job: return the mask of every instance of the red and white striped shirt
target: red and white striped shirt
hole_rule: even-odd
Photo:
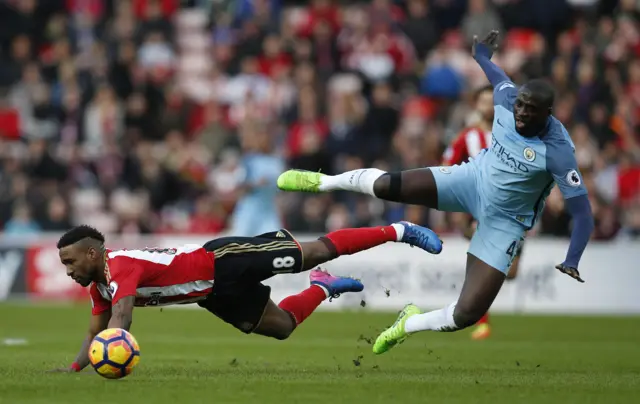
[[[449,146],[446,150],[443,156],[443,165],[449,166],[463,163],[476,156],[481,150],[490,146],[492,138],[492,134],[491,131],[483,131],[482,129],[475,127],[464,129],[453,142]]]
[[[211,292],[214,282],[214,255],[199,245],[191,244],[175,248],[149,248],[142,250],[107,250],[105,267],[106,285],[94,282],[89,288],[92,304],[92,314],[96,315],[108,310],[121,299],[128,296],[135,296],[135,306],[155,306],[191,303],[204,299]]]

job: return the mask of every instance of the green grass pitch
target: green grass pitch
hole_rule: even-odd
[[[541,317],[495,316],[492,339],[480,342],[470,341],[468,331],[453,333],[421,333],[383,356],[374,356],[366,339],[394,320],[395,314],[360,312],[314,314],[285,342],[243,335],[204,311],[182,310],[136,309],[132,331],[141,345],[141,362],[131,376],[117,381],[102,379],[89,368],[79,374],[49,374],[45,370],[69,364],[74,358],[88,323],[89,307],[38,307],[19,305],[0,305],[0,341],[6,338],[25,338],[29,344],[21,346],[0,345],[0,403],[155,403],[189,404],[194,403],[367,403],[546,403],[631,403],[640,401],[640,322],[639,318]]]

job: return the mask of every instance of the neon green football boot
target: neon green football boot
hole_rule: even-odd
[[[408,318],[414,315],[421,313],[420,309],[416,306],[412,304],[408,304],[403,308],[394,324],[379,335],[373,346],[373,352],[376,354],[382,354],[408,338],[410,334],[405,331],[405,324]]]
[[[284,191],[291,191],[315,193],[323,192],[318,189],[321,183],[321,178],[326,174],[301,170],[288,170],[280,175],[277,180],[277,184],[278,188]]]

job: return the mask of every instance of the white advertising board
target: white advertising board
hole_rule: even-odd
[[[580,314],[640,314],[640,244],[631,242],[601,243],[590,243],[582,259],[579,270],[586,283],[580,283],[556,270],[555,265],[563,261],[570,241],[561,239],[534,239],[526,240],[518,277],[513,281],[507,282],[492,307],[492,311],[511,313]],[[460,238],[445,238],[443,253],[435,256],[403,244],[390,243],[350,256],[343,256],[322,266],[332,273],[357,277],[365,283],[365,291],[357,294],[346,294],[335,300],[323,304],[321,308],[327,310],[359,308],[363,300],[368,310],[399,310],[405,303],[412,302],[424,309],[441,307],[456,300],[463,283],[468,242]],[[265,282],[272,287],[272,299],[277,302],[290,294],[295,294],[308,286],[308,274],[279,275]],[[167,246],[185,242],[203,242],[207,240],[166,238],[162,240]]]

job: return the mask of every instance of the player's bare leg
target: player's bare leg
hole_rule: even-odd
[[[269,300],[265,309],[264,314],[259,324],[253,332],[256,334],[274,338],[279,340],[283,340],[289,337],[296,327],[296,323],[289,312],[279,307],[271,300]],[[320,302],[325,299],[323,298]]]
[[[499,292],[505,279],[505,275],[495,268],[487,264],[471,254],[468,253],[466,274],[461,293],[454,310],[453,317],[455,325],[459,330],[470,326],[476,323],[489,309]]]
[[[445,331],[454,331],[466,328],[474,324],[487,312],[501,288],[505,278],[504,274],[472,255],[468,254],[465,280],[458,300],[443,309],[422,314],[407,322],[407,332],[412,332],[424,330]],[[435,314],[444,314],[446,313],[441,322]]]
[[[316,192],[328,192],[342,190],[367,194],[381,199],[408,204],[415,204],[433,208],[438,208],[438,202],[436,182],[431,170],[427,168],[388,173],[374,168],[367,168],[350,171],[337,175],[331,176],[318,173],[294,170],[285,171],[278,179],[278,187],[285,191]]]
[[[458,300],[441,309],[422,314],[419,308],[411,304],[406,306],[400,314],[396,323],[382,333],[375,342],[373,349],[375,353],[380,354],[385,352],[406,338],[413,333],[427,330],[445,332],[450,332],[464,329],[474,324],[487,312],[501,288],[505,278],[504,274],[472,255],[468,253],[467,262],[466,277]]]
[[[472,339],[477,340],[481,340],[489,338],[491,335],[491,328],[489,320],[490,316],[488,311],[478,322],[474,330],[471,335]],[[521,253],[514,258],[514,259],[510,267],[505,280],[508,281],[514,280],[516,277],[518,272]]]
[[[467,240],[471,240],[477,228],[477,223],[469,214],[461,212],[454,212],[452,215],[453,223]],[[471,334],[471,338],[475,340],[480,340],[488,338],[491,334],[491,330],[489,320],[489,312],[486,312],[476,324],[475,328]]]

